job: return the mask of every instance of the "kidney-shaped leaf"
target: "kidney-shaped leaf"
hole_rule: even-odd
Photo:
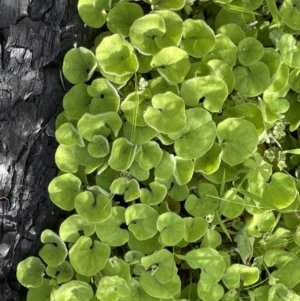
[[[226,270],[226,274],[236,274],[240,275],[240,279],[242,279],[243,283],[244,286],[248,286],[253,284],[257,282],[259,279],[260,274],[260,270],[256,267],[253,267],[240,264],[233,264]]]
[[[183,219],[178,215],[175,213],[171,212],[167,212],[160,215],[157,221],[157,228],[159,232],[160,230],[160,237],[162,242],[167,246],[173,246],[180,242],[184,236],[186,231],[185,227],[185,223]]]
[[[201,217],[197,217],[193,218],[191,217],[187,217],[183,219],[185,223],[186,231],[185,235],[184,236],[184,240],[190,242],[194,242],[200,239],[205,233],[208,227],[208,223],[206,219]]]
[[[197,58],[201,58],[210,52],[214,48],[215,44],[215,38],[213,30],[207,25],[205,21],[199,20],[188,19],[184,21],[183,38],[180,45],[182,49],[183,49],[190,55]]]
[[[52,298],[56,301],[67,301],[65,300],[74,301],[81,301],[83,300],[90,301],[94,295],[92,287],[88,284],[82,281],[77,280],[73,280],[69,282],[62,285],[51,294]]]
[[[186,124],[182,131],[177,135],[181,137],[174,137],[178,134],[170,135],[170,139],[171,138],[175,140],[175,151],[178,156],[185,159],[193,159],[198,158],[204,155],[211,147],[215,139],[216,135],[216,125],[212,120],[211,116],[205,109],[199,108],[192,108],[187,110],[186,111]]]
[[[54,203],[59,207],[66,211],[70,211],[74,209],[74,200],[76,196],[80,191],[81,182],[79,178],[70,173],[66,173],[55,178],[50,182],[48,189],[50,199]]]
[[[114,194],[124,195],[124,198],[125,202],[129,202],[134,200],[140,197],[140,189],[138,181],[135,179],[130,179],[130,180],[124,177],[120,177],[120,178],[115,179],[112,183],[110,187],[110,191]]]
[[[138,67],[138,61],[136,56],[134,52],[134,48],[119,34],[114,34],[114,35],[104,38],[96,50],[96,55],[100,68],[106,73],[119,76],[125,76],[129,74],[132,74],[137,71]]]
[[[127,210],[123,207],[117,206],[116,207],[112,207],[112,213],[110,217],[96,226],[96,233],[100,240],[104,243],[108,245],[113,247],[120,246],[124,245],[128,240],[129,239],[129,235],[127,230],[120,228],[121,224],[125,224],[125,210]]]
[[[52,277],[56,277],[57,282],[60,283],[66,282],[70,281],[73,277],[74,272],[72,267],[70,263],[68,261],[64,261],[63,263],[59,265],[54,267],[48,266],[46,270],[47,275],[48,275]]]
[[[171,92],[167,92],[162,94],[156,94],[152,99],[152,106],[149,106],[144,114],[144,118],[147,124],[154,129],[159,132],[167,134],[176,133],[183,129],[186,121],[185,109],[185,105],[183,99]],[[176,123],[173,121],[176,120]]]
[[[69,122],[63,124],[56,130],[55,135],[56,140],[61,144],[68,146],[79,145],[77,146],[83,147],[85,146],[84,142],[80,134],[74,126]]]
[[[50,300],[50,296],[53,289],[52,281],[48,279],[44,279],[43,284],[37,288],[29,288],[27,296],[27,300],[30,301],[48,301]]]
[[[157,37],[161,37],[166,33],[165,23],[162,17],[157,14],[148,14],[138,19],[134,22],[130,28],[129,36],[130,34],[130,39],[135,48],[137,48],[142,54],[149,55],[154,55],[160,50],[156,44],[155,39]]]
[[[57,266],[63,263],[66,258],[68,252],[65,244],[60,237],[54,232],[51,230],[47,229],[42,232],[41,237],[41,241],[44,245],[40,251],[39,250],[39,255],[48,266]]]
[[[287,0],[283,2],[279,11],[279,14],[285,24],[286,24],[293,29],[298,31],[300,30],[300,26],[299,22],[300,18],[300,5],[298,1],[296,0]]]
[[[43,275],[46,269],[45,265],[42,262],[38,257],[29,257],[19,263],[17,267],[17,278],[20,283],[24,286],[28,288],[32,287],[36,288],[40,287],[43,283]]]
[[[156,224],[159,214],[157,211],[150,206],[145,204],[135,204],[128,207],[125,212],[125,216],[126,224],[128,228],[134,235],[137,239],[142,241],[149,239],[154,236],[157,232]]]
[[[158,143],[154,141],[149,141],[140,146],[138,150],[137,151],[135,159],[143,169],[148,170],[158,165],[163,156],[163,152],[160,148]]]
[[[144,13],[142,8],[140,5],[133,3],[126,2],[122,2],[112,8],[108,13],[107,18],[107,26],[108,28],[111,32],[120,34],[125,37],[129,35],[129,31],[134,21],[142,17]]]
[[[75,243],[80,236],[81,235],[89,236],[93,234],[94,233],[96,228],[95,224],[90,223],[81,218],[82,217],[78,214],[73,214],[63,221],[61,225],[60,224],[59,234],[62,239],[66,242],[70,242]]]
[[[246,37],[246,38],[240,41],[238,45],[238,59],[241,64],[245,66],[249,66],[259,61],[263,56],[264,52],[264,48],[263,46],[256,38],[252,37]]]
[[[76,272],[86,276],[93,276],[101,270],[105,266],[108,259],[111,251],[109,246],[96,240],[93,241],[90,237],[81,236],[77,241],[72,247],[69,252],[70,262]]]
[[[215,76],[210,75],[208,76],[200,77],[196,77],[188,80],[183,83],[181,89],[181,95],[185,102],[187,106],[194,106],[198,105],[200,101],[204,100],[203,101],[204,108],[212,112],[218,112],[221,110],[223,103],[227,97],[228,93],[228,89],[225,82],[219,78]]]
[[[245,67],[239,66],[233,70],[235,78],[235,82],[234,89],[238,92],[243,96],[249,97],[253,97],[257,96],[262,93],[268,88],[270,81],[270,75],[268,67],[264,63],[260,62],[256,62],[247,68]]]
[[[164,78],[171,84],[177,84],[181,83],[188,72],[190,67],[190,62],[187,53],[183,50],[174,46],[170,46],[162,49],[154,56],[150,64],[154,68],[158,68],[157,70],[163,78]]]
[[[73,84],[83,83],[89,80],[92,76],[97,66],[97,62],[93,52],[85,48],[81,47],[80,48],[76,48],[69,50],[65,56],[63,63],[63,68],[62,66],[63,73],[67,80]]]
[[[222,146],[223,150],[222,160],[226,163],[232,166],[238,165],[243,162],[246,158],[250,157],[252,153],[256,150],[258,142],[258,135],[255,126],[250,122],[246,120],[237,118],[228,118],[217,125],[217,135],[220,142]]]
[[[267,267],[276,267],[277,269],[270,274],[274,277],[278,279],[278,282],[284,284],[287,288],[292,288],[297,285],[300,281],[300,259],[292,253],[286,251],[280,250],[268,250],[264,255],[264,261]]]
[[[90,191],[85,191],[78,194],[75,199],[75,208],[77,212],[85,221],[93,223],[98,223],[103,221],[107,219],[111,214],[111,201],[108,197],[101,193],[96,196]]]
[[[200,280],[203,284],[208,285],[212,285],[220,281],[226,269],[226,264],[223,257],[219,253],[219,252],[211,248],[202,248],[200,249],[196,249],[189,252],[185,255],[175,255],[180,259],[185,260],[189,266],[193,269],[201,268]]]
[[[141,194],[140,199],[143,204],[153,205],[157,205],[161,203],[164,199],[165,198],[167,193],[167,189],[166,186],[160,183],[155,181],[156,182],[151,182],[149,185],[150,190],[145,188],[142,188],[141,190]]]
[[[99,300],[100,301],[115,301],[119,300],[120,297],[127,297],[130,295],[130,291],[131,291],[126,282],[124,279],[118,276],[104,276],[104,277],[100,279],[97,290],[96,295]]]

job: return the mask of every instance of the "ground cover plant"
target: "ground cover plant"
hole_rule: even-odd
[[[128,301],[198,301],[238,301],[300,301],[300,241],[299,186],[300,143],[298,133],[300,121],[300,2],[296,0],[219,0],[209,1],[187,0],[146,0],[142,1],[94,0],[80,0],[78,4],[79,15],[88,26],[100,28],[93,49],[74,48],[65,55],[62,74],[74,85],[63,98],[64,111],[56,119],[56,138],[59,143],[55,158],[60,172],[49,184],[50,199],[58,206],[71,214],[60,226],[58,233],[46,229],[41,236],[43,246],[38,257],[29,257],[18,264],[17,275],[19,282],[28,288],[27,301]]]

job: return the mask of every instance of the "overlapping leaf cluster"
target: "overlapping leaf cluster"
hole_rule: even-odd
[[[299,182],[300,144],[297,132],[300,122],[300,43],[297,39],[300,32],[300,5],[298,0],[285,0],[277,3],[273,0],[221,0],[207,1],[185,0],[147,0],[136,2],[112,0],[80,0],[78,6],[80,16],[89,27],[102,28],[92,49],[74,48],[66,54],[63,65],[63,74],[74,85],[63,98],[63,111],[56,120],[56,138],[59,144],[55,157],[60,173],[49,185],[50,198],[59,207],[72,213],[60,226],[59,235],[48,229],[40,235],[44,246],[37,257],[29,257],[19,264],[17,274],[19,281],[29,289],[27,301],[114,301],[131,300],[224,301],[247,300],[251,301],[300,300],[300,283]]]

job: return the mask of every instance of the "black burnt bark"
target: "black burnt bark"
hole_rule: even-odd
[[[75,45],[89,47],[94,35],[93,31],[88,31],[78,16],[77,7],[77,0],[0,0],[0,301],[7,301],[25,300],[26,290],[16,281],[16,267],[19,262],[29,256],[36,256],[41,247],[40,238],[41,232],[47,228],[57,229],[61,213],[59,209],[52,204],[47,193],[47,186],[57,172],[54,160],[54,156],[57,145],[54,136],[55,118],[62,109],[61,103],[65,90],[69,88],[68,83],[61,78],[61,67],[64,54]]]

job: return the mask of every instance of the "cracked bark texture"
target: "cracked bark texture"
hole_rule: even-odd
[[[77,0],[0,0],[0,180],[0,301],[7,301],[26,300],[26,289],[21,286],[16,279],[16,267],[19,262],[29,256],[36,256],[41,247],[40,234],[46,228],[57,229],[61,211],[48,199],[47,186],[57,172],[54,160],[54,156],[57,145],[54,137],[55,117],[62,109],[61,105],[64,91],[60,76],[61,66],[64,54],[75,45],[90,47],[96,32],[86,29],[78,15],[77,8]],[[69,87],[65,80],[64,84]]]

